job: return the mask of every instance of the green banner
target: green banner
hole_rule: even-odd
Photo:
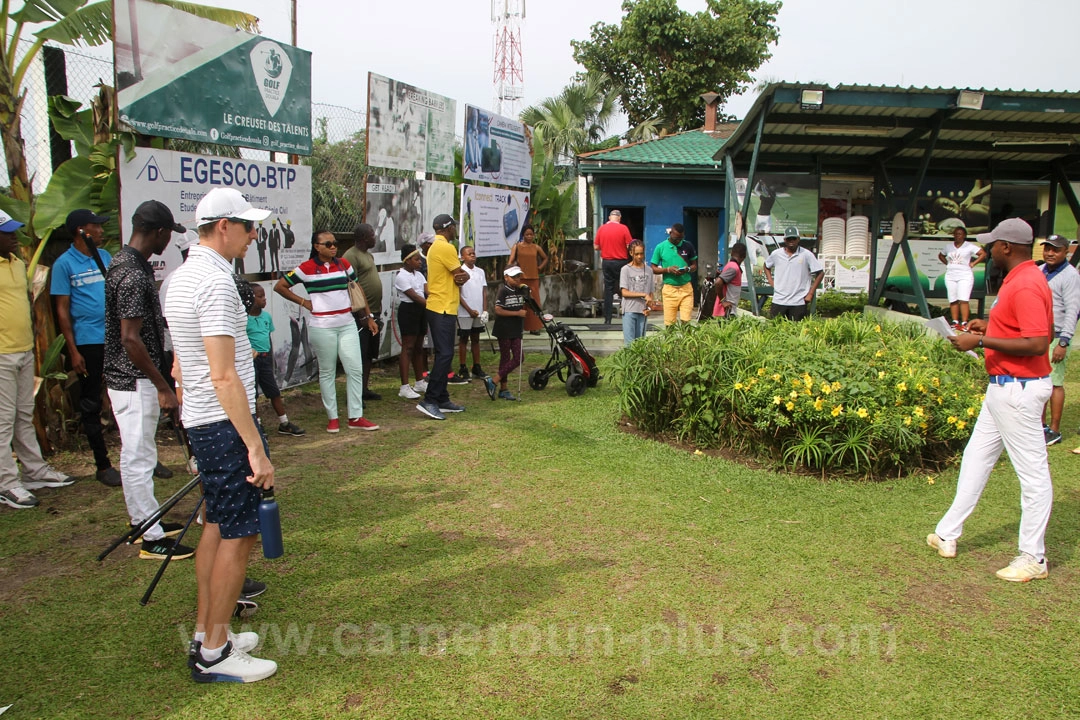
[[[235,34],[168,67],[160,68],[138,82],[127,84],[118,76],[120,119],[142,134],[253,148],[302,155],[311,155],[311,52],[245,33]]]

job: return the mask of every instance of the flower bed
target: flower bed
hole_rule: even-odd
[[[703,448],[728,448],[755,459],[826,475],[889,476],[941,465],[953,460],[966,442],[978,413],[986,383],[982,364],[938,338],[928,337],[919,325],[890,322],[855,314],[846,314],[838,318],[764,323],[754,317],[700,325],[681,325],[637,342],[613,356],[613,378],[619,393],[621,411],[645,431],[670,436]]]

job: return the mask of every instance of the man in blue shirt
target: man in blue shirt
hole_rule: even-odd
[[[72,369],[78,377],[81,421],[95,460],[97,479],[108,487],[121,486],[121,475],[111,464],[103,436],[101,421],[105,323],[105,275],[103,271],[111,261],[111,254],[100,247],[103,237],[103,224],[110,219],[106,216],[98,216],[89,210],[79,209],[70,213],[66,221],[66,228],[73,238],[71,247],[53,264],[50,289],[60,330],[65,338]]]

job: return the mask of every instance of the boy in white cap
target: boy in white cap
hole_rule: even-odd
[[[255,223],[265,220],[271,212],[253,208],[235,188],[214,188],[197,204],[196,215],[200,243],[190,248],[187,261],[175,271],[165,309],[172,334],[176,359],[173,370],[182,402],[182,417],[202,477],[206,506],[206,520],[197,553],[198,610],[195,637],[189,650],[189,669],[196,682],[252,682],[272,676],[278,667],[275,662],[247,655],[260,642],[256,633],[231,634],[229,624],[244,582],[247,560],[259,534],[258,508],[263,488],[273,488],[274,474],[265,439],[255,420],[255,373],[246,327],[248,317],[233,278],[232,262],[243,255],[256,235]]]
[[[522,341],[526,312],[523,285],[523,270],[517,266],[508,266],[503,273],[504,282],[497,292],[495,304],[495,320],[492,334],[498,339],[500,351],[500,363],[498,373],[493,377],[485,377],[484,381],[490,399],[494,401],[496,397],[496,383],[499,387],[497,397],[507,400],[516,400],[507,387],[507,376],[520,365],[522,357]]]

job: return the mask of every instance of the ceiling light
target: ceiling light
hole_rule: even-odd
[[[808,135],[843,136],[886,136],[890,135],[893,129],[887,127],[867,126],[863,127],[855,126],[837,126],[815,125],[806,125],[803,132]]]

